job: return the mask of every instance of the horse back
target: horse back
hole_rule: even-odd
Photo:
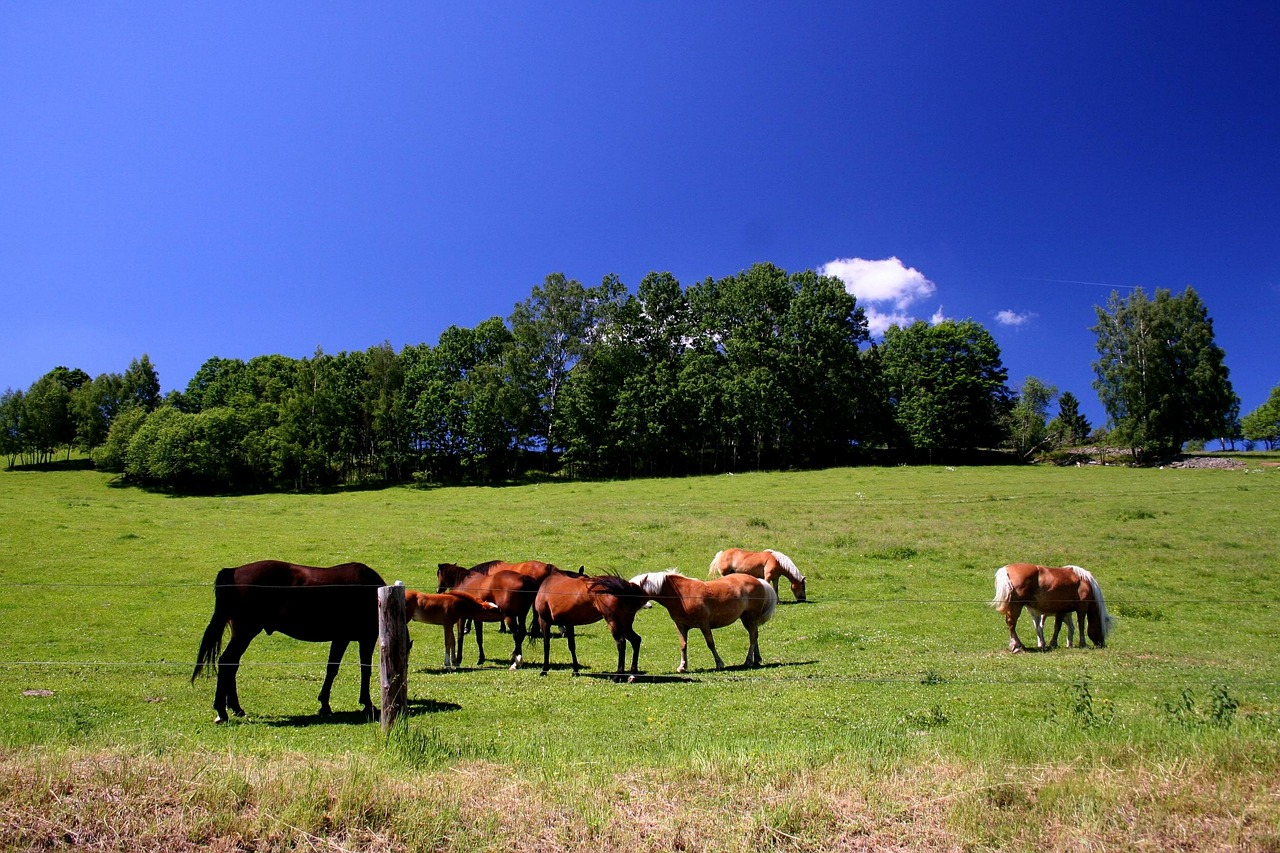
[[[378,573],[363,563],[347,563],[329,567],[314,567],[268,560],[221,571],[216,582],[220,596],[231,596],[232,619],[260,627],[269,633],[277,631],[304,641],[366,640],[377,636],[377,589],[386,584]]]
[[[576,625],[589,624],[603,618],[593,601],[585,576],[569,574],[555,569],[540,583],[534,602],[534,610],[542,621],[551,624],[560,623]]]

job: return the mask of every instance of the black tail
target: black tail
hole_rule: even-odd
[[[223,635],[230,618],[227,605],[227,595],[230,591],[228,587],[234,582],[232,574],[233,569],[222,569],[215,580],[215,606],[213,615],[205,631],[198,651],[196,663],[191,679],[192,684],[203,671],[211,674],[216,668],[216,663],[221,652]]]

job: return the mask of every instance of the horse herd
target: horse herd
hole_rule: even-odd
[[[626,645],[631,645],[630,681],[637,672],[641,637],[633,630],[637,611],[654,603],[666,608],[678,631],[681,657],[677,672],[688,671],[687,638],[690,629],[700,630],[719,670],[724,667],[711,631],[741,621],[750,639],[744,667],[762,666],[757,632],[776,612],[779,579],[787,578],[796,601],[807,601],[806,578],[786,555],[774,550],[754,552],[733,548],[715,554],[707,582],[687,577],[675,570],[644,573],[628,580],[614,574],[586,575],[584,569],[568,573],[549,563],[489,561],[467,569],[449,562],[438,565],[436,593],[405,590],[406,618],[443,627],[445,668],[460,667],[467,624],[473,625],[479,664],[484,664],[483,625],[498,622],[515,640],[509,668],[521,666],[524,640],[543,642],[542,676],[550,669],[550,645],[553,627],[567,640],[574,675],[579,674],[574,628],[604,620],[618,650],[615,680],[624,679]],[[321,568],[276,561],[260,561],[221,570],[215,580],[215,608],[200,645],[192,681],[203,672],[216,671],[215,722],[245,715],[238,698],[236,675],[242,655],[257,634],[279,632],[298,640],[331,643],[326,674],[319,696],[321,714],[330,714],[329,696],[343,656],[350,643],[358,643],[361,673],[360,702],[367,716],[378,716],[369,691],[374,647],[378,637],[377,590],[386,584],[376,571],[359,562]],[[1012,652],[1024,649],[1014,627],[1023,608],[1031,611],[1039,648],[1045,648],[1043,625],[1046,614],[1056,616],[1050,647],[1056,646],[1063,620],[1068,622],[1068,645],[1074,645],[1073,614],[1078,622],[1082,646],[1085,637],[1102,647],[1111,624],[1096,579],[1082,568],[1011,564],[996,571],[994,607],[1006,617]],[[229,626],[231,635],[223,649],[223,636]]]

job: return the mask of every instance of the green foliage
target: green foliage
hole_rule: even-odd
[[[1027,377],[1009,413],[1007,420],[1007,430],[1010,444],[1021,459],[1027,459],[1047,444],[1050,437],[1050,431],[1046,421],[1049,406],[1057,395],[1056,389],[1047,385],[1035,377]]]
[[[1096,379],[1094,385],[1113,425],[1112,435],[1135,451],[1163,458],[1178,452],[1186,441],[1235,435],[1237,428],[1239,401],[1230,384],[1222,350],[1214,343],[1213,328],[1206,307],[1191,287],[1175,298],[1167,289],[1157,289],[1154,299],[1148,299],[1140,288],[1123,300],[1113,291],[1105,309],[1097,307],[1096,343],[1099,359],[1094,364]]]
[[[1243,417],[1241,421],[1243,438],[1253,442],[1261,442],[1270,450],[1276,449],[1280,444],[1280,385],[1276,385],[1271,391],[1266,401],[1256,409]]]
[[[995,447],[1003,442],[1005,417],[1011,402],[999,349],[989,332],[973,321],[947,321],[932,325],[920,320],[905,328],[894,326],[886,331],[881,352],[885,382],[900,443],[917,451]]]

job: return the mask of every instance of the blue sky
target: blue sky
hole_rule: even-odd
[[[1280,4],[1190,3],[1152,3],[251,3],[7,3],[0,14],[0,387],[24,388],[56,365],[116,373],[147,352],[167,389],[182,388],[206,359],[435,343],[443,328],[504,316],[552,271],[592,285],[614,272],[633,290],[648,271],[669,271],[686,284],[770,261],[788,270],[821,269],[841,274],[878,319],[977,319],[996,336],[1015,389],[1029,374],[1078,396],[1095,426],[1105,418],[1092,388],[1095,310],[1114,288],[1195,288],[1206,304],[1246,414],[1280,381],[1275,333],[1280,311]]]

